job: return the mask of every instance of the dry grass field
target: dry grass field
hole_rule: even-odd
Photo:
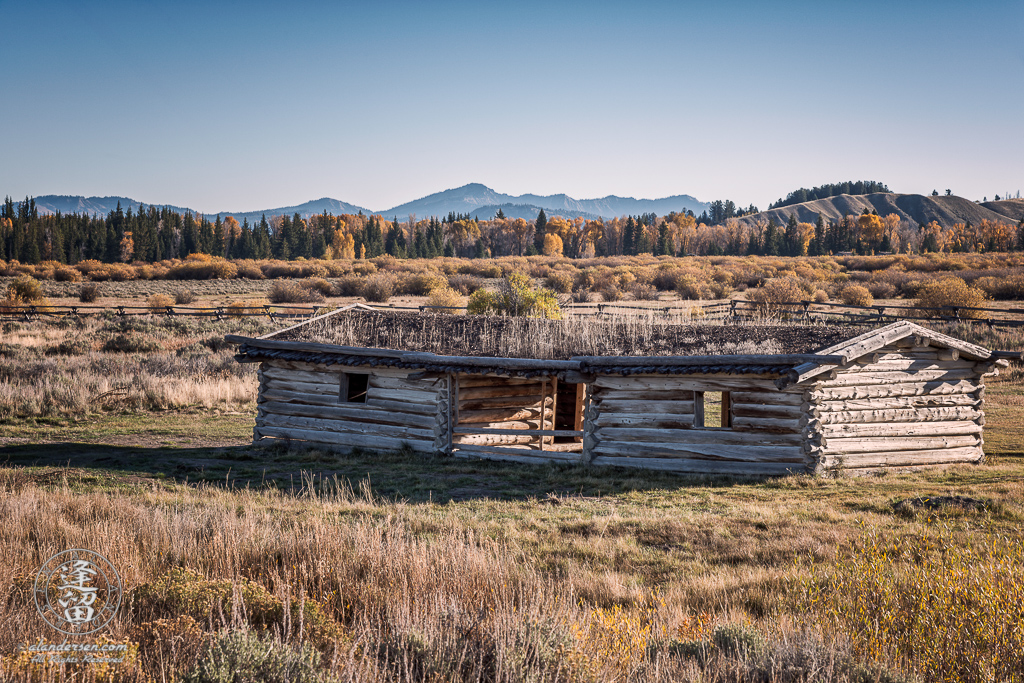
[[[80,322],[6,324],[0,342],[0,519],[0,680],[675,681],[1013,681],[1024,671],[1024,506],[1024,378],[1013,368],[991,384],[986,394],[986,462],[979,466],[865,477],[755,479],[683,477],[654,472],[424,458],[411,452],[341,454],[307,449],[250,447],[255,377],[219,340],[227,332],[256,335],[271,329],[262,321],[187,321],[155,317],[97,318]],[[123,575],[127,599],[106,638],[129,645],[126,661],[117,667],[33,666],[18,645],[56,638],[37,616],[30,592],[35,573],[46,557],[70,547],[88,547],[105,555]],[[951,332],[1003,348],[1021,348],[1015,334],[965,328]]]

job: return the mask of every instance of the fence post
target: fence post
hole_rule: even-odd
[[[730,310],[729,315],[731,319],[735,319],[737,316],[737,300],[733,298],[730,302]]]

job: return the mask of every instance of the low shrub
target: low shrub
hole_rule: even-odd
[[[319,277],[312,277],[304,280],[300,283],[300,286],[307,290],[317,292],[323,297],[328,297],[333,295],[334,288],[326,279]]]
[[[100,297],[101,288],[99,284],[94,282],[86,282],[81,285],[79,289],[79,300],[84,303],[93,303]]]
[[[818,288],[813,294],[813,300],[817,303],[826,303],[829,299],[828,293],[824,290]]]
[[[484,281],[480,277],[468,274],[458,273],[448,277],[448,286],[463,296],[467,296],[480,289],[484,286]]]
[[[1004,277],[983,276],[974,281],[974,285],[983,291],[991,298],[997,300],[1024,300],[1024,275],[1011,275]]]
[[[307,645],[296,648],[269,637],[262,637],[252,631],[223,631],[212,643],[193,668],[180,680],[184,683],[302,683],[320,683],[323,679],[320,672],[320,653]]]
[[[253,580],[241,578],[236,580],[207,578],[191,569],[174,568],[152,583],[144,584],[135,589],[133,596],[133,609],[137,615],[146,619],[187,615],[201,623],[209,621],[211,614],[222,615],[224,627],[240,621],[251,628],[268,629],[283,625],[286,615],[286,607],[281,598],[271,593],[261,584]],[[301,610],[305,638],[319,647],[325,647],[344,635],[343,628],[327,614],[318,602],[308,598],[302,603],[294,599],[288,606],[289,615],[296,624]]]
[[[205,254],[191,254],[182,262],[169,268],[167,274],[167,278],[184,280],[191,279],[199,280],[210,279],[234,279],[238,273],[238,268],[234,263],[223,258],[215,257]]]
[[[805,293],[799,281],[791,277],[770,279],[761,286],[750,291],[749,298],[759,303],[769,303],[773,304],[791,302],[798,302],[803,300]]]
[[[58,265],[53,272],[53,280],[60,282],[77,282],[82,280],[82,276],[79,271],[72,267],[64,265]]]
[[[714,299],[727,299],[734,290],[731,282],[725,281],[713,280],[708,286]]]
[[[969,286],[963,279],[955,276],[950,276],[925,284],[919,289],[915,303],[923,315],[934,317],[950,313],[950,311],[932,310],[927,309],[941,309],[947,307],[980,307],[984,305],[986,300],[985,292],[978,288]],[[960,310],[959,314],[961,318],[984,318],[984,312],[980,311]]]
[[[177,305],[188,305],[194,303],[196,299],[196,295],[190,290],[186,289],[176,290],[174,297],[174,303]]]
[[[494,293],[481,289],[471,295],[467,304],[468,314],[494,314],[515,316],[538,317],[553,319],[561,319],[561,311],[554,292],[550,290],[533,290],[530,278],[523,273],[516,272],[509,275],[500,282],[498,292]]]
[[[102,351],[121,353],[150,353],[158,350],[160,346],[156,341],[132,331],[128,331],[114,336],[104,343]]]
[[[840,291],[840,299],[845,305],[850,306],[867,307],[873,305],[874,299],[870,291],[865,287],[860,285],[848,284]]]
[[[225,309],[227,314],[233,318],[243,318],[258,314],[264,313],[264,307],[266,302],[255,301],[251,302],[235,301],[229,304]]]
[[[358,275],[352,274],[348,274],[340,277],[334,282],[333,291],[333,296],[350,297],[360,296],[363,288],[364,278]]]
[[[563,270],[551,270],[546,278],[546,283],[547,287],[558,293],[568,293],[572,290],[574,283],[574,278],[570,272]]]
[[[391,278],[393,290],[398,293],[415,296],[426,296],[436,288],[448,287],[448,279],[440,273],[430,271],[426,272],[410,274],[396,280]],[[389,277],[382,273],[381,277]]]
[[[266,277],[257,263],[251,260],[246,260],[244,261],[236,262],[235,264],[237,268],[237,277],[246,279],[261,280],[266,279]]]
[[[444,287],[438,287],[431,291],[427,302],[429,306],[448,307],[458,307],[456,308],[443,308],[435,309],[432,311],[438,313],[459,314],[463,312],[461,309],[465,304],[462,296],[452,288],[446,286]]]
[[[388,301],[395,293],[395,276],[389,273],[376,273],[367,278],[362,288],[361,295],[369,302],[383,303]]]
[[[619,301],[623,298],[623,294],[618,285],[612,282],[608,282],[599,288],[598,293],[604,301],[609,302]]]
[[[7,291],[7,300],[14,304],[35,304],[45,302],[45,298],[42,287],[39,281],[32,277],[23,275],[16,278],[8,284]]]
[[[629,290],[632,296],[636,300],[645,300],[650,301],[657,300],[659,294],[657,288],[652,284],[640,282],[633,283]]]
[[[156,293],[147,298],[147,306],[151,313],[158,314],[165,313],[167,309],[175,304],[175,300],[168,295]]]
[[[690,275],[683,275],[678,279],[676,290],[679,297],[684,300],[699,300],[710,299],[715,296],[707,283],[698,280],[694,277]]]
[[[267,295],[270,302],[278,304],[283,303],[319,303],[324,301],[324,298],[319,291],[308,289],[298,282],[291,280],[279,280],[274,283]]]

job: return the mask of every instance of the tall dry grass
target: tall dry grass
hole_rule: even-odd
[[[58,323],[5,323],[0,344],[0,417],[65,416],[112,408],[124,410],[156,410],[191,407],[241,407],[255,402],[257,380],[254,367],[237,364],[222,335],[229,333],[262,334],[270,327],[258,319],[219,322],[148,317],[69,320]]]
[[[35,572],[50,555],[68,548],[86,546],[104,555],[120,570],[128,595],[106,638],[131,645],[127,663],[109,673],[116,680],[173,680],[192,669],[223,631],[253,631],[284,648],[313,647],[321,653],[322,675],[357,681],[493,681],[862,680],[844,648],[786,628],[721,627],[720,617],[693,612],[684,600],[642,588],[630,599],[601,607],[585,596],[593,588],[585,571],[546,568],[523,547],[477,531],[456,513],[427,515],[409,505],[376,499],[366,484],[357,492],[335,481],[308,480],[296,497],[270,491],[153,486],[149,489],[77,492],[74,472],[2,470],[0,474],[0,553],[0,584],[8,587],[0,604],[0,678],[7,680],[63,680],[61,671],[33,669],[16,651],[20,644],[54,639],[36,615],[30,590]],[[87,670],[79,680],[99,680],[95,670]]]

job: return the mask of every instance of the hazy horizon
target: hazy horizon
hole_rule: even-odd
[[[6,105],[0,111],[4,143],[0,190],[18,200],[27,195],[123,196],[211,213],[291,206],[324,196],[376,210],[473,182],[511,195],[564,193],[581,200],[614,195],[650,199],[688,193],[703,202],[726,198],[763,208],[793,189],[849,180],[877,180],[905,193],[952,192],[974,200],[1024,189],[1024,137],[1019,130],[1024,103],[1024,5],[1009,2],[856,3],[832,8],[809,2],[763,3],[522,3],[513,7],[468,3],[238,4],[222,2],[174,4],[41,2],[30,5],[0,4],[0,21],[8,28],[0,52],[8,76]]]

